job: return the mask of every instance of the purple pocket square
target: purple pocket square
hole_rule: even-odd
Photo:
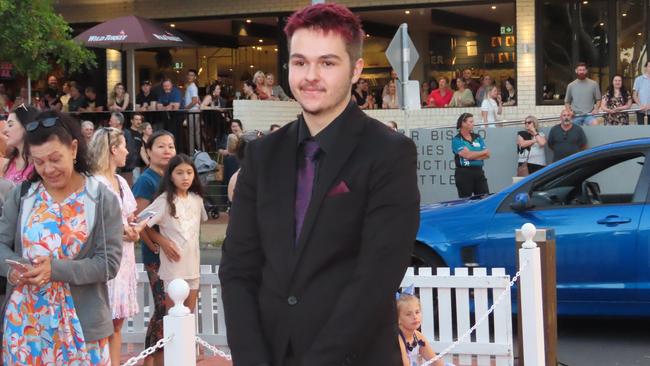
[[[336,185],[332,188],[330,190],[327,194],[327,197],[331,197],[336,196],[342,194],[348,193],[351,191],[350,190],[345,182],[346,181],[341,181]]]

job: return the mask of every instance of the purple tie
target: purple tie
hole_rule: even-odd
[[[316,167],[315,158],[319,150],[319,145],[314,139],[308,139],[303,142],[303,155],[298,167],[297,176],[296,196],[295,207],[295,233],[296,243],[300,235],[304,220],[305,215],[310,202],[313,188]]]

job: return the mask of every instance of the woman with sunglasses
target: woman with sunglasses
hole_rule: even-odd
[[[24,126],[34,120],[38,114],[38,110],[32,107],[21,104],[8,116],[7,123],[4,133],[7,139],[7,146],[9,153],[4,160],[3,178],[11,181],[16,185],[28,179],[34,169],[33,165],[28,161],[26,151],[24,147],[26,132]]]
[[[518,167],[527,164],[528,174],[531,174],[541,169],[546,166],[546,159],[544,147],[546,144],[547,140],[543,132],[539,131],[538,119],[532,115],[525,118],[524,124],[525,130],[519,131],[517,137]]]
[[[26,126],[25,149],[34,163],[34,175],[11,193],[5,202],[3,215],[0,219],[0,271],[8,276],[7,299],[3,313],[5,317],[3,344],[4,365],[110,365],[108,340],[113,331],[106,283],[115,276],[120,266],[123,227],[119,202],[106,186],[90,176],[86,146],[78,121],[57,112],[44,112]]]
[[[126,140],[122,131],[115,128],[110,127],[100,129],[95,132],[89,146],[89,153],[91,164],[91,172],[95,178],[108,187],[111,192],[118,198],[122,210],[123,238],[122,256],[118,273],[114,279],[108,282],[108,295],[113,320],[114,334],[109,337],[110,357],[113,365],[119,365],[120,361],[121,341],[121,330],[125,319],[134,316],[139,310],[136,296],[137,280],[134,247],[134,243],[139,237],[139,232],[143,229],[146,221],[134,226],[134,213],[137,206],[136,201],[126,180],[116,173],[117,169],[125,166],[128,153],[126,146]]]

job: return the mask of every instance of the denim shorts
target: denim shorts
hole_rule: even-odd
[[[596,122],[597,116],[591,115],[582,115],[574,117],[573,118],[573,123],[582,126],[587,125],[587,126],[591,125]]]

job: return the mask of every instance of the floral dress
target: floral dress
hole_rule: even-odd
[[[624,112],[618,113],[604,114],[605,121],[605,125],[629,125],[629,118],[628,114]],[[607,95],[602,99],[606,104],[607,108],[612,109],[620,107],[625,106],[627,102],[622,95],[616,96],[611,96]]]
[[[110,365],[108,338],[86,343],[76,311],[69,283],[51,281],[42,286],[24,285],[15,288],[8,301],[5,315],[3,345],[4,365],[67,365],[74,366],[101,365]],[[37,190],[34,206],[22,231],[23,257],[31,261],[38,256],[50,256],[55,260],[72,260],[80,251],[88,236],[83,199],[86,194],[85,189],[72,194],[61,203],[56,203],[41,184]]]

